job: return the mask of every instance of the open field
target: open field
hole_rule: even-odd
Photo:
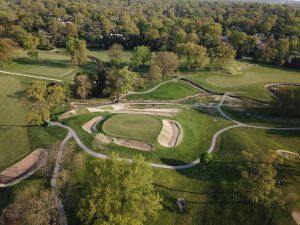
[[[161,121],[153,116],[145,115],[120,114],[119,114],[111,117],[104,122],[102,126],[102,131],[109,136],[129,139],[145,141],[150,143],[155,141],[161,129],[162,125]]]
[[[222,72],[198,72],[192,76],[188,77],[188,79],[197,83],[210,90],[218,92],[224,92],[228,91],[237,92],[247,92],[244,94],[238,94],[261,100],[270,100],[271,94],[263,87],[267,84],[272,83],[300,83],[300,74],[299,70],[284,69],[279,67],[265,66],[264,65],[252,64],[249,63],[248,66],[244,66],[246,62],[241,62],[244,67],[242,74],[232,75]],[[237,63],[238,62],[234,62],[234,68],[239,67]]]
[[[128,100],[143,99],[165,100],[172,100],[194,95],[200,92],[196,89],[181,81],[172,81],[162,85],[152,92],[143,94],[136,94],[130,95],[126,97]]]
[[[31,75],[39,76],[47,78],[53,78],[68,81],[72,81],[76,73],[83,70],[90,71],[95,71],[96,69],[94,63],[90,62],[83,66],[78,67],[72,65],[70,60],[70,56],[62,53],[56,53],[53,51],[39,51],[38,61],[34,60],[36,59],[30,58],[25,51],[21,49],[18,49],[16,58],[13,63],[6,65],[6,67],[0,70],[16,73]]]

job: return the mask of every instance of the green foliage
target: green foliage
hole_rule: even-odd
[[[161,68],[157,65],[151,65],[149,71],[149,79],[150,83],[156,83],[156,82],[161,80],[162,76]]]
[[[247,199],[254,203],[262,205],[267,207],[274,203],[281,205],[284,203],[283,199],[283,195],[280,189],[277,185],[276,178],[277,172],[273,165],[275,164],[278,157],[275,153],[271,153],[271,152],[259,155],[255,155],[250,152],[243,151],[242,154],[246,163],[240,168],[241,172],[241,184],[240,191],[245,195]]]
[[[154,221],[158,218],[159,212],[162,208],[161,204],[162,198],[156,193],[152,184],[152,176],[153,174],[151,166],[141,157],[136,157],[131,165],[128,162],[120,160],[117,155],[112,155],[109,160],[101,161],[93,161],[94,170],[91,174],[91,178],[84,198],[81,198],[77,215],[84,224],[92,224],[90,225],[103,224],[142,225],[149,221]]]
[[[123,46],[119,44],[113,44],[113,45],[109,47],[109,50],[108,55],[110,59],[112,64],[115,65],[119,65],[121,62],[121,57],[123,50]]]
[[[139,67],[141,65],[145,65],[145,63],[150,62],[152,58],[152,54],[150,48],[146,46],[138,46],[134,48],[133,54],[131,60],[134,67]]]
[[[36,59],[38,62],[38,57],[39,51],[38,53],[37,47],[39,44],[39,38],[36,37],[31,34],[28,34],[25,39],[23,43],[24,49],[28,51],[27,52],[28,56],[29,56]]]
[[[230,45],[226,43],[222,43],[221,45],[212,50],[211,57],[211,68],[215,69],[219,69],[223,68],[226,64],[235,58],[236,52],[231,45]]]
[[[27,118],[29,123],[33,124],[40,125],[49,120],[50,120],[50,113],[52,108],[56,105],[60,104],[67,99],[67,88],[57,84],[53,85],[47,85],[47,83],[43,81],[35,81],[32,85],[26,92],[23,98],[24,104],[28,111]]]
[[[128,66],[125,66],[121,69],[117,69],[119,68],[114,67],[109,71],[107,72],[106,83],[105,93],[110,95],[114,95],[115,96],[115,100],[122,95],[127,93],[128,91],[132,91],[139,86],[141,86],[143,82],[138,74],[134,73],[135,72],[130,71]]]
[[[185,56],[187,61],[187,66],[188,70],[198,68],[198,69],[202,69],[207,65],[209,61],[207,51],[208,50],[204,47],[191,42],[178,44],[177,43],[176,48],[176,49],[179,56]]]
[[[71,60],[74,65],[83,65],[87,63],[88,58],[87,56],[86,41],[77,39],[73,37],[70,37],[67,42],[67,50],[68,52],[71,56]]]
[[[213,157],[212,156],[209,152],[205,151],[207,152],[202,153],[200,157],[200,162],[201,164],[208,165],[211,161]]]

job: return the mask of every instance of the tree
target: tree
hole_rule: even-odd
[[[230,35],[229,38],[229,40],[232,46],[236,49],[237,49],[243,44],[247,37],[247,36],[244,32],[236,31],[238,30],[233,30]]]
[[[74,65],[82,65],[86,64],[88,59],[87,52],[86,43],[84,40],[80,40],[73,37],[70,37],[67,42],[67,50],[68,52],[71,56],[71,60]]]
[[[152,58],[152,54],[150,48],[146,46],[138,46],[134,48],[133,55],[131,59],[134,66],[135,67],[139,67],[141,65],[145,65],[146,62],[150,62]]]
[[[85,99],[91,94],[92,88],[93,87],[92,83],[89,78],[86,74],[82,74],[80,73],[76,75],[74,79],[75,87],[75,89],[76,95],[83,99]]]
[[[276,48],[278,53],[277,56],[277,60],[278,64],[283,65],[285,62],[289,52],[289,39],[279,39],[277,43]]]
[[[23,99],[24,104],[27,109],[27,118],[30,124],[34,124],[39,125],[43,124],[45,122],[50,120],[50,113],[52,108],[61,103],[67,99],[67,88],[57,84],[48,84],[43,81],[35,81],[29,89],[27,89]]]
[[[234,59],[236,54],[236,52],[232,47],[232,46],[226,43],[222,43],[220,46],[216,47],[211,55],[211,67],[214,68],[219,69],[221,68],[229,62],[229,61]]]
[[[140,86],[140,79],[139,75],[131,71],[130,71],[128,66],[125,66],[121,69],[117,69],[119,68],[114,67],[109,71],[108,71],[106,79],[106,86],[105,93],[112,95],[114,95],[116,101],[121,95],[128,93],[126,92],[130,91],[133,91],[139,84]]]
[[[176,48],[179,56],[186,56],[187,64],[187,68],[189,71],[192,67],[193,69],[197,68],[201,69],[205,67],[208,63],[208,57],[207,50],[205,47],[195,44],[191,42],[187,42],[189,43],[181,43],[176,45]]]
[[[203,165],[208,165],[212,159],[212,155],[207,151],[203,153],[202,153],[200,157],[200,163],[205,164]]]
[[[152,83],[154,83],[160,80],[161,80],[162,76],[161,70],[159,66],[157,65],[152,65],[150,66],[149,75],[149,81]]]
[[[247,162],[240,168],[241,172],[241,191],[246,197],[250,201],[254,203],[262,205],[267,207],[274,203],[283,204],[283,196],[281,191],[276,185],[276,170],[273,166],[278,158],[276,154],[270,152],[266,154],[260,155],[257,154],[255,155],[251,152],[242,151],[243,158]]]
[[[173,73],[177,71],[178,70],[179,62],[177,54],[176,54],[173,52],[161,52],[157,54],[154,60],[155,64],[159,66],[161,69],[163,76],[167,76],[169,73]]]
[[[12,62],[13,57],[15,54],[16,49],[17,47],[17,43],[16,43],[10,39],[6,38],[0,38],[0,58],[1,66],[4,67],[5,65],[5,63],[9,63]]]
[[[30,34],[28,36],[27,35],[23,44],[26,51],[27,49],[27,52],[28,56],[29,56],[36,59],[38,62],[38,57],[39,51],[38,53],[37,47],[39,44],[39,39],[36,37]]]
[[[110,59],[112,64],[115,65],[119,65],[121,62],[121,57],[123,50],[123,46],[120,44],[113,44],[113,45],[109,47],[109,50],[108,55]]]
[[[55,197],[51,191],[44,189],[40,184],[35,183],[28,185],[17,193],[14,202],[7,208],[13,215],[14,219],[24,225],[33,225],[31,224],[40,225],[54,225],[58,223],[57,206],[57,201]]]
[[[132,165],[127,162],[119,159],[117,155],[113,155],[110,159],[103,161],[95,161],[92,163],[95,169],[91,174],[91,178],[86,193],[80,202],[77,214],[81,221],[85,224],[89,224],[93,225],[102,224],[141,225],[151,221],[156,220],[162,207],[161,204],[162,199],[155,191],[152,183],[152,179],[153,174],[151,166],[141,157],[134,158]]]

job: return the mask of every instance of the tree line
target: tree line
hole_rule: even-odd
[[[236,58],[251,57],[255,61],[280,65],[286,64],[297,67],[299,62],[300,12],[300,7],[296,5],[285,5],[233,2],[204,2],[193,0],[140,1],[132,0],[115,1],[97,0],[76,2],[68,0],[61,1],[55,0],[48,1],[42,0],[37,3],[32,0],[24,0],[20,1],[3,1],[0,7],[0,38],[10,38],[18,44],[27,48],[30,56],[35,57],[37,53],[35,48],[48,50],[57,46],[66,47],[71,36],[85,41],[88,47],[100,47],[109,48],[113,43],[118,43],[125,47],[131,49],[137,46],[148,46],[151,50],[160,51],[175,51],[179,44],[194,43],[207,48],[209,55],[213,55],[216,48],[220,47],[225,42],[237,51]]]

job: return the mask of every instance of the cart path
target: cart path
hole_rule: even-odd
[[[269,130],[286,131],[300,131],[300,127],[295,127],[291,128],[289,127],[283,128],[269,127],[250,125],[239,122],[233,119],[228,115],[224,112],[223,112],[221,108],[226,98],[230,93],[228,92],[223,95],[218,105],[215,106],[219,113],[225,118],[233,122],[235,124],[221,129],[214,133],[212,138],[210,147],[207,151],[211,153],[214,151],[218,138],[221,134],[231,129],[236,128],[242,127],[247,128],[252,128]],[[89,154],[95,157],[105,159],[109,158],[109,156],[101,153],[96,152],[90,149],[84,144],[82,142],[75,131],[71,128],[59,122],[52,122],[53,125],[61,127],[69,131],[68,135],[63,143],[65,144],[69,139],[74,138],[77,143],[80,147],[82,149]],[[150,163],[152,167],[159,168],[170,169],[174,169],[178,170],[190,168],[200,163],[200,159],[198,158],[190,163],[181,165],[173,165],[175,166],[170,165],[153,163]],[[123,160],[125,160],[131,163],[133,159],[120,158]]]

